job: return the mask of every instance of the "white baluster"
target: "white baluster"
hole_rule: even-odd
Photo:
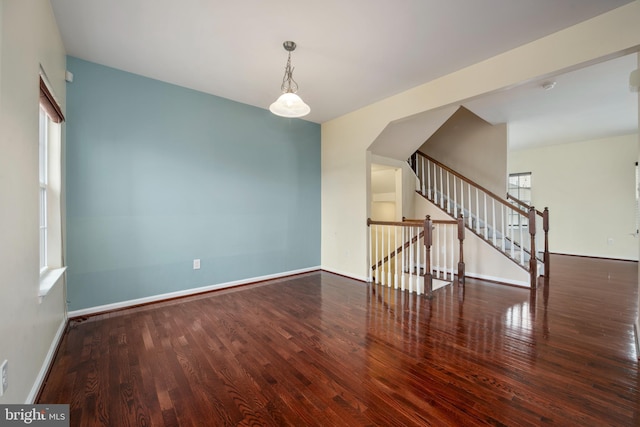
[[[458,218],[458,209],[457,192],[456,177],[454,174],[453,179],[453,200],[454,218]]]
[[[476,190],[476,230],[477,234],[480,234],[480,210],[479,191],[477,187]]]
[[[460,180],[460,188],[461,186],[460,192],[460,196],[461,200],[460,201],[460,214],[464,215],[464,198],[465,200],[464,193],[464,181],[462,180]]]
[[[424,240],[420,241],[420,229],[418,229],[416,233],[417,238],[416,241],[416,283],[415,292],[419,295],[420,293],[421,285],[424,281],[420,273],[421,271],[420,265],[421,257],[421,246],[424,252],[423,243],[424,245]]]
[[[457,225],[452,225],[450,226],[451,234],[451,240],[450,238],[451,244],[451,262],[450,266],[451,270],[450,274],[450,278],[453,282],[454,277],[454,273],[455,257],[455,244],[457,240]]]
[[[487,210],[487,195],[486,193],[482,193],[484,194],[484,200],[483,204],[484,210],[484,217],[485,239],[488,240],[488,227],[489,229]]]
[[[384,286],[386,285],[386,273],[384,259],[384,253],[386,245],[385,240],[385,234],[386,226],[381,226],[380,229],[380,284]]]
[[[420,182],[421,186],[420,189],[422,192],[423,197],[425,194],[425,182],[426,180],[424,174],[424,157],[420,156],[418,156],[420,159],[420,165],[422,172],[422,173],[420,176]]]
[[[391,254],[392,253],[391,248],[391,231],[393,227],[388,225],[387,230],[387,269],[388,279],[387,284],[390,288],[392,285],[392,271],[391,265],[392,261]]]
[[[469,230],[473,230],[473,219],[472,221],[473,213],[473,206],[471,203],[471,195],[472,191],[471,184],[467,184],[468,188],[469,186],[469,191],[467,191],[467,193],[469,196],[469,213],[467,216],[469,217],[468,222],[469,220]]]
[[[506,227],[505,222],[505,212],[506,206],[505,206],[501,204],[501,234],[502,236],[501,241],[502,239],[501,248],[504,253],[505,251],[505,247],[506,235],[505,231]]]
[[[450,233],[449,231],[450,225],[445,223],[442,227],[442,233],[444,241],[443,256],[444,261],[443,266],[442,279],[446,281],[450,268],[449,248],[453,245],[449,238]]]
[[[380,279],[380,274],[381,266],[378,266],[379,258],[379,248],[378,244],[379,242],[378,240],[379,228],[376,224],[375,229],[375,261],[376,269],[377,283],[379,283]]]
[[[440,227],[436,226],[435,228],[436,242],[436,276],[440,278],[440,270],[442,270],[442,262],[440,259],[440,253],[442,250],[442,243],[440,240]]]
[[[421,261],[422,257],[421,252],[424,248],[424,242],[420,239],[420,234],[424,227],[418,227],[416,231],[416,246],[415,250],[416,270],[416,281],[415,285],[414,292],[418,293],[422,281],[421,270]]]
[[[427,161],[427,179],[428,199],[432,200],[433,193],[432,188],[431,169],[431,161]]]
[[[402,231],[402,242],[403,248],[402,257],[401,288],[404,292],[405,288],[406,264],[405,262],[406,258],[407,250],[408,248],[404,249],[404,244],[406,241],[406,227],[401,227]]]
[[[446,171],[446,212],[450,214],[451,212],[451,200],[450,181],[450,175],[449,171]]]
[[[413,291],[412,290],[413,274],[413,252],[414,250],[413,245],[414,245],[412,241],[413,239],[413,235],[414,227],[410,227],[409,246],[409,292]]]
[[[368,282],[370,283],[372,282],[373,272],[373,266],[372,259],[374,258],[372,254],[373,254],[373,247],[374,243],[373,232],[373,228],[374,226],[370,224],[369,227],[370,236],[369,237],[369,275]]]
[[[514,227],[513,221],[513,217],[514,211],[510,211],[510,220],[509,218],[510,225],[510,247],[511,257],[514,258],[515,256],[515,252],[514,254],[515,248]]]
[[[523,241],[524,243],[523,236],[523,225],[524,219],[523,215],[521,219],[520,217],[520,224],[519,228],[520,242],[519,240],[520,246],[520,264],[524,266],[524,246]]]
[[[389,270],[390,262],[389,258],[390,250],[390,238],[389,240],[390,232],[390,226],[385,226],[384,237],[383,242],[384,240],[384,247],[382,257],[384,264],[385,285],[390,287],[390,274]],[[385,257],[388,259],[384,262]]]
[[[449,239],[449,229],[450,225],[444,224],[442,227],[442,233],[444,241],[443,256],[444,261],[443,266],[442,279],[446,280],[449,270],[450,263],[449,254],[452,243]]]
[[[400,227],[394,226],[394,261],[395,269],[394,280],[394,289],[398,289],[399,281],[399,275],[398,271],[400,263],[399,261],[398,246],[398,228]]]
[[[492,205],[492,224],[493,244],[495,246],[497,246],[497,235],[496,237],[497,232],[496,219],[496,214],[495,209],[496,211],[495,203],[495,199],[491,197]]]
[[[441,208],[444,209],[444,201],[443,197],[444,193],[444,188],[443,171],[441,167],[439,167],[440,175],[439,173],[440,183],[440,190],[439,199],[440,203],[439,203]]]
[[[417,292],[417,288],[419,287],[420,279],[420,264],[419,266],[420,260],[420,228],[416,228],[415,233],[416,240],[414,244],[415,245],[414,250],[415,281],[414,286],[409,290],[412,292]]]

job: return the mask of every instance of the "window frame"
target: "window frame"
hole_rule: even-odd
[[[511,173],[508,175],[507,190],[508,194],[520,201],[530,206],[532,202],[532,172],[519,172],[517,173]],[[515,212],[511,211],[509,215],[509,227],[513,228],[528,227],[528,218],[523,217]],[[529,193],[528,197],[523,197],[521,189],[526,189]],[[526,178],[528,182],[528,186],[521,185],[521,181]],[[512,185],[512,178],[516,178],[517,182]],[[515,189],[516,191],[516,195],[511,191]]]
[[[41,103],[39,111],[39,238],[40,246],[39,250],[40,258],[40,275],[44,274],[48,269],[48,214],[47,205],[48,181],[48,173],[49,168],[48,164],[49,140],[50,131],[49,133],[50,118]]]
[[[39,212],[39,267],[40,275],[38,295],[41,301],[60,280],[66,270],[64,266],[62,232],[62,148],[62,128],[61,123],[65,120],[61,109],[44,80],[44,74],[41,70],[40,81],[39,114],[38,170],[39,196],[38,208]]]

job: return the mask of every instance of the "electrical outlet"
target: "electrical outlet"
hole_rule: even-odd
[[[5,392],[8,387],[8,361],[6,360],[5,359],[0,367],[1,378],[0,385],[0,396],[2,396]]]
[[[195,270],[200,269],[200,259],[194,259],[193,262],[193,269]]]

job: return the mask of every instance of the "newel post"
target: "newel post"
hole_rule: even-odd
[[[543,224],[544,238],[545,236],[544,243],[544,276],[549,279],[550,265],[550,257],[548,240],[549,224],[549,212],[548,207],[545,207],[543,214]]]
[[[424,276],[424,291],[428,298],[432,298],[432,276],[431,257],[432,235],[432,221],[429,215],[427,215],[424,224],[424,241],[426,257],[426,262]]]
[[[457,220],[458,233],[459,247],[459,252],[458,275],[458,283],[464,286],[465,282],[465,272],[464,253],[463,246],[465,235],[464,216],[460,214]]]
[[[528,217],[528,225],[530,236],[531,243],[530,244],[530,256],[529,263],[530,281],[531,289],[535,289],[537,286],[537,262],[535,242],[536,226],[536,211],[533,206],[529,208]]]

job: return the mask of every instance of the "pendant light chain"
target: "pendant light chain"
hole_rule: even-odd
[[[292,75],[295,68],[291,66],[291,52],[288,53],[288,58],[283,79],[283,84],[282,82],[281,89],[282,93],[296,93],[298,89],[298,83],[293,79]]]

